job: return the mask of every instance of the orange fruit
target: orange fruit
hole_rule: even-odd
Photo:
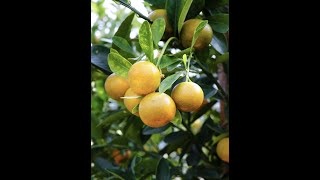
[[[158,88],[160,84],[161,76],[160,72],[156,66],[152,63],[148,61],[139,61],[132,65],[128,73],[128,78],[130,87],[134,93],[141,95],[145,95],[153,92]]]
[[[124,104],[129,111],[132,112],[132,110],[135,106],[139,104],[141,100],[141,98],[136,98],[132,99],[124,99]],[[134,92],[133,92],[131,88],[129,88],[126,92],[124,96],[128,97],[133,96],[140,96]],[[135,112],[137,113],[134,113],[134,115],[139,116],[139,112]]]
[[[122,153],[118,150],[113,150],[112,152],[112,156],[114,159],[116,164],[118,164],[118,165],[125,160],[129,159],[131,156],[131,151],[129,150],[126,151],[125,154],[120,154]]]
[[[201,109],[207,104],[208,104],[208,100],[207,99],[203,99],[203,101],[200,107],[193,112],[195,112],[199,111]]]
[[[115,100],[120,101],[122,101],[123,100],[119,97],[123,97],[125,93],[129,87],[129,83],[127,79],[124,78],[113,73],[109,76],[108,77],[105,82],[105,89],[109,97],[110,97]]]
[[[152,21],[153,21],[161,17],[163,17],[165,20],[165,27],[166,25],[165,29],[164,36],[163,34],[162,40],[165,40],[172,36],[173,36],[173,29],[168,19],[167,13],[165,9],[158,9],[156,10],[155,10],[150,13],[149,12],[148,18]]]
[[[201,88],[198,84],[191,82],[182,82],[175,86],[172,91],[171,96],[174,101],[175,102],[178,109],[185,112],[189,112],[197,110],[201,105],[203,103],[204,95],[204,94]]]
[[[176,112],[176,106],[174,102],[171,97],[164,93],[155,92],[147,95],[141,100],[139,107],[139,113],[140,117],[144,124],[145,124],[151,127],[156,128],[164,126],[170,122],[174,117]]]
[[[203,20],[197,19],[190,19],[186,21],[185,21],[183,25],[180,33],[180,37],[182,44],[184,48],[188,48],[191,47],[193,35],[196,28],[201,22]],[[212,29],[208,23],[201,31],[193,47],[197,50],[202,50],[206,48],[210,43],[213,37],[213,33]]]
[[[217,154],[220,159],[224,161],[229,163],[229,138],[227,137],[228,138],[224,138],[218,142],[216,149]]]

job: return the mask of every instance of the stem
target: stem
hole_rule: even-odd
[[[138,14],[138,16],[146,20],[150,23],[152,23],[152,22],[149,18],[145,16],[136,9],[129,4],[126,4],[128,3],[121,1],[123,0],[113,0],[117,2],[118,2],[122,5],[128,8],[137,14]]]
[[[186,74],[186,82],[190,82],[191,81],[192,82],[190,78],[189,77],[190,63],[190,61],[192,57],[192,51],[190,51],[190,53],[189,57],[187,61]]]
[[[178,39],[176,37],[173,37],[169,38],[163,47],[158,59],[156,65],[158,67],[160,63],[162,57],[168,45],[173,39]]]
[[[229,134],[228,132],[226,133],[221,134],[215,138],[213,144],[210,146],[213,146],[217,143],[222,139],[230,135]]]

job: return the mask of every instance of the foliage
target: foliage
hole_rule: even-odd
[[[230,165],[223,161],[217,156],[216,149],[217,143],[223,138],[228,136],[229,129],[228,77],[229,57],[227,32],[229,31],[228,0],[179,0],[175,1],[163,0],[145,0],[144,5],[148,12],[158,8],[162,8],[167,10],[170,22],[174,28],[175,36],[165,41],[161,40],[165,26],[162,18],[151,24],[141,18],[124,6],[115,1],[96,0],[91,2],[92,13],[98,18],[92,25],[91,82],[91,155],[92,165],[91,171],[92,179],[172,179],[177,176],[186,179],[196,179],[200,177],[207,179],[229,179],[228,170]],[[108,97],[104,88],[104,83],[107,77],[113,72],[127,78],[129,68],[136,62],[148,59],[159,67],[164,77],[157,91],[166,93],[170,95],[174,86],[189,79],[199,85],[203,90],[207,102],[198,110],[194,112],[182,112],[177,110],[176,115],[172,122],[160,128],[152,128],[144,125],[140,118],[128,111],[122,102],[118,102]],[[184,21],[191,18],[198,18],[205,21],[197,28],[200,32],[202,26],[208,23],[213,30],[214,35],[209,46],[201,52],[195,51],[191,48],[183,49],[180,43],[179,34]],[[131,157],[120,164],[116,164],[112,156],[112,150],[119,149],[123,155],[130,149]],[[195,32],[193,43],[195,42],[199,32]],[[129,4],[131,1],[122,1]],[[111,11],[113,15],[109,15]]]

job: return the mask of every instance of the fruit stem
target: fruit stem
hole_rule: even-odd
[[[112,1],[118,2],[122,5],[128,8],[134,12],[140,17],[146,20],[150,23],[152,23],[152,22],[149,18],[145,16],[140,12],[129,4],[126,4],[128,3],[121,1],[123,0],[114,0]]]
[[[163,47],[159,56],[157,60],[156,66],[159,67],[159,65],[161,61],[161,59],[169,43],[174,39],[178,40],[177,39],[176,37],[172,37],[168,39]]]
[[[229,136],[229,133],[227,132],[222,134],[221,134],[215,138],[213,144],[210,146],[213,146],[217,143],[222,139]]]
[[[189,56],[187,61],[186,74],[186,82],[192,82],[190,78],[189,77],[190,66],[190,62],[192,57],[192,51],[189,52],[191,52]]]

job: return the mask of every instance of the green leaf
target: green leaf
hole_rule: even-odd
[[[205,95],[205,97],[203,98],[208,99],[215,95],[218,91],[218,90],[214,88],[209,88],[211,89],[203,89],[203,91]]]
[[[154,128],[147,126],[146,125],[142,132],[142,134],[147,135],[155,134],[160,133],[164,131],[170,127],[171,125],[172,124],[168,124],[164,126],[159,128]]]
[[[133,116],[135,117],[129,120],[131,121],[130,124],[129,123],[128,127],[125,132],[125,137],[130,140],[139,145],[142,145],[141,137],[140,137],[143,124],[140,118]]]
[[[161,61],[159,65],[160,68],[162,69],[168,67],[168,66],[177,62],[179,62],[182,60],[178,58],[177,57],[164,55],[163,57],[162,55]]]
[[[135,166],[141,162],[142,160],[142,158],[138,156],[135,156],[132,161],[131,164],[131,168],[130,166],[132,173],[133,171],[134,176],[135,174],[135,169],[134,171]]]
[[[178,72],[178,73],[171,75],[165,78],[161,83],[159,88],[159,92],[162,93],[166,91],[167,89],[171,88],[172,84],[181,76],[182,73],[183,75],[183,72]]]
[[[157,166],[156,173],[156,180],[170,180],[171,178],[170,173],[169,164],[166,159],[162,158],[161,158]]]
[[[214,14],[206,19],[208,19],[209,26],[210,25],[214,31],[221,33],[226,33],[229,29],[229,14],[221,13],[217,13],[219,14]]]
[[[229,59],[229,52],[224,53],[223,55],[217,56],[215,63],[217,64],[218,63],[223,63],[228,61]]]
[[[132,109],[131,113],[134,114],[139,111],[139,104],[138,104]]]
[[[102,45],[93,45],[91,48],[91,64],[95,67],[102,71],[103,72],[108,75],[112,74],[112,72],[108,64],[108,54],[110,53],[110,49]]]
[[[182,3],[182,0],[167,0],[165,9],[166,9],[169,22],[172,26],[174,30],[174,36],[176,36],[176,32],[178,31],[178,19],[180,12],[179,14],[180,7]]]
[[[135,56],[135,52],[134,54],[133,49],[130,45],[127,40],[121,37],[115,36],[111,39],[113,40],[113,44],[114,44],[120,48],[124,51],[131,54],[131,55]]]
[[[167,67],[167,71],[169,71],[169,72],[175,69],[180,63],[180,61],[176,62],[172,64]]]
[[[132,114],[130,113],[126,110],[122,110],[117,112],[116,112],[108,116],[98,124],[98,128],[100,126],[107,126],[118,120],[124,119],[124,118],[129,116]]]
[[[143,51],[151,62],[155,63],[154,60],[154,56],[153,52],[154,48],[153,47],[152,32],[149,24],[148,21],[144,21],[141,26],[139,30],[139,42],[141,47]]]
[[[184,2],[184,4],[180,7],[182,7],[181,11],[179,15],[178,22],[178,33],[179,35],[182,28],[184,22],[190,7],[193,1],[194,0],[186,0],[182,2]]]
[[[162,17],[157,19],[152,23],[151,28],[152,33],[153,41],[156,47],[158,47],[158,44],[162,37],[165,31],[165,19]]]
[[[167,0],[143,0],[151,4],[153,8],[158,9],[164,9],[166,1]]]
[[[206,8],[210,8],[211,9],[227,5],[228,3],[229,5],[229,0],[206,0],[205,5]]]
[[[191,49],[192,49],[197,39],[200,34],[200,33],[207,24],[209,22],[206,20],[204,20],[200,23],[199,24],[194,32],[194,34],[192,40]]]
[[[212,106],[217,102],[215,101],[211,101],[213,102],[210,102],[202,107],[202,108],[192,115],[192,119],[195,120],[199,118],[209,110],[210,110]]]
[[[125,173],[123,171],[115,169],[105,169],[105,170],[121,180],[126,180]]]
[[[186,17],[186,20],[196,18],[197,14],[198,16],[199,14],[205,7],[205,0],[193,0],[193,1],[190,8],[189,9],[188,13]]]
[[[128,72],[132,65],[129,61],[124,58],[119,54],[114,53],[110,53],[108,57],[108,63],[111,70],[116,74],[125,78],[127,78]]]
[[[182,118],[179,110],[177,108],[175,116],[173,120],[170,122],[176,125],[180,125],[182,121]]]
[[[130,38],[130,35],[132,23],[133,19],[135,15],[135,13],[133,12],[129,14],[123,22],[122,22],[117,31],[114,35],[115,36],[121,37],[127,40],[131,39]],[[112,44],[112,48],[115,48],[114,44],[113,46]]]
[[[218,33],[214,33],[213,38],[211,42],[211,44],[215,49],[216,50],[221,54],[223,54],[227,52],[228,52],[228,48],[226,36],[225,38],[224,34]]]

